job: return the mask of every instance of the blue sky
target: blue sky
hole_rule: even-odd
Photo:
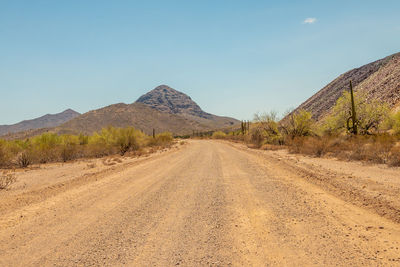
[[[251,119],[255,112],[275,110],[281,113],[289,108],[297,106],[340,74],[351,69],[400,51],[400,1],[339,1],[236,1],[232,0],[194,1],[39,1],[0,0],[0,124],[8,124],[50,113],[56,113],[68,108],[83,112],[120,102],[132,103],[141,95],[160,84],[166,84],[191,96],[205,111],[220,115],[227,115],[242,119]]]

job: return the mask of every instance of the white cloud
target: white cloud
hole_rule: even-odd
[[[315,18],[306,18],[303,22],[303,24],[312,24],[316,22],[318,20]]]

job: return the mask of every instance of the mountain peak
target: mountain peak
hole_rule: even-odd
[[[163,84],[161,85],[160,85],[153,89],[154,90],[174,90],[174,89],[167,85]]]
[[[78,113],[79,115],[79,113],[72,109],[69,108],[67,109],[60,113]]]
[[[141,96],[136,102],[138,103],[142,103],[160,111],[169,113],[174,114],[187,115],[199,117],[206,118],[210,115],[202,110],[197,103],[192,100],[189,96],[170,87],[166,85],[159,85],[154,89],[147,93]]]

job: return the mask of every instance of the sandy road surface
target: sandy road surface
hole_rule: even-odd
[[[138,266],[305,266],[400,266],[399,182],[387,176],[389,180],[380,181],[377,177],[346,176],[346,168],[341,172],[328,168],[323,161],[320,165],[286,157],[278,153],[252,151],[237,145],[213,141],[191,141],[177,150],[171,151],[136,162],[125,162],[107,169],[81,176],[64,167],[65,173],[54,184],[48,183],[49,175],[56,175],[54,170],[40,169],[27,172],[36,179],[45,179],[46,183],[35,182],[23,189],[0,192],[0,266],[90,266],[94,265],[119,266],[123,265]],[[382,175],[393,170],[381,170]]]

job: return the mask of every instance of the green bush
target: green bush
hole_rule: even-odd
[[[221,131],[217,131],[213,133],[212,136],[213,139],[225,139],[227,135],[223,132]]]
[[[18,166],[24,168],[34,163],[43,163],[61,161],[66,162],[77,158],[88,157],[100,157],[119,153],[122,155],[129,151],[135,151],[145,146],[152,145],[165,146],[172,142],[173,138],[171,133],[160,133],[154,138],[148,136],[132,127],[122,128],[107,127],[96,133],[90,136],[82,135],[58,135],[54,133],[46,133],[23,141],[21,140],[8,141],[0,139],[0,168],[6,168],[14,166]]]
[[[165,133],[156,134],[154,138],[152,137],[148,137],[147,142],[148,145],[153,146],[164,146],[171,143],[173,139],[173,138],[172,134],[168,132],[163,132]]]
[[[310,112],[303,110],[298,111],[289,113],[286,117],[286,119],[282,120],[279,124],[280,132],[284,135],[290,139],[293,139],[297,137],[301,137],[313,135],[313,131],[314,121]]]
[[[375,133],[380,129],[381,123],[385,121],[389,118],[390,110],[388,105],[378,100],[368,100],[364,93],[355,92],[354,97],[358,126],[360,134],[368,134]],[[348,91],[344,91],[343,95],[338,99],[332,110],[332,113],[325,119],[324,128],[327,132],[335,133],[347,131],[347,121],[351,112],[351,96]]]
[[[117,147],[118,145],[120,155],[123,155],[130,150],[138,150],[140,147],[140,140],[139,140],[142,134],[141,132],[136,130],[132,127],[128,127],[130,128],[123,128],[117,129],[116,134],[115,140]]]
[[[250,140],[255,146],[260,147],[265,143],[267,144],[278,145],[282,144],[283,140],[283,137],[279,128],[278,118],[276,112],[273,111],[269,113],[259,114],[255,114],[253,122],[250,129]]]
[[[390,121],[390,125],[389,125],[392,130],[393,128],[394,134],[399,135],[400,135],[400,111],[391,116]]]
[[[10,163],[10,157],[11,157],[7,142],[4,140],[0,139],[0,168],[8,167],[8,166]]]

